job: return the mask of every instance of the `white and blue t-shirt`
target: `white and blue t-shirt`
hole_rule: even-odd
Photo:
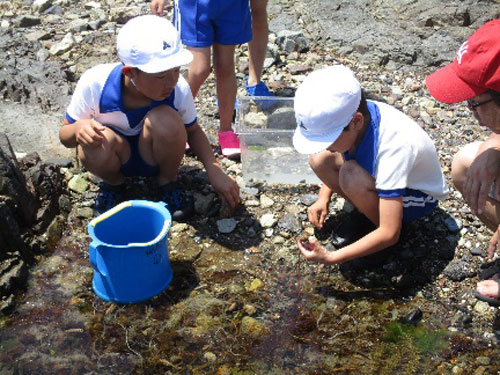
[[[355,160],[374,177],[376,188],[380,197],[394,197],[405,196],[406,189],[418,190],[436,199],[442,200],[447,197],[448,189],[434,144],[428,135],[418,124],[403,113],[387,104],[378,102],[367,101],[369,111],[372,118],[364,136],[354,154],[345,153],[346,160]]]
[[[66,118],[71,124],[81,119],[93,119],[104,125],[116,130],[124,135],[131,136],[137,135],[141,132],[144,118],[150,110],[160,105],[166,104],[177,111],[186,127],[193,125],[197,120],[197,114],[189,85],[181,75],[177,84],[169,97],[161,101],[154,101],[147,107],[127,111],[124,106],[121,87],[122,74],[121,70],[123,65],[119,63],[98,65],[88,70],[81,76],[66,112]]]

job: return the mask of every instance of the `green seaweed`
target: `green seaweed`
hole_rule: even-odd
[[[406,339],[410,339],[412,343],[418,350],[420,354],[433,354],[438,353],[442,350],[447,347],[447,334],[445,330],[431,330],[422,325],[418,325],[406,324],[398,322],[392,322],[386,327],[385,332],[384,341],[390,343],[397,345]]]

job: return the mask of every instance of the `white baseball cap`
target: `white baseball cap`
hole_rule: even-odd
[[[313,154],[323,151],[336,141],[343,130],[351,121],[359,106],[361,99],[361,86],[350,69],[342,65],[336,65],[315,71],[308,75],[295,93],[294,107],[297,126],[293,138],[293,145],[298,152],[304,154]]]
[[[147,73],[157,73],[188,64],[192,61],[193,57],[190,51],[184,48],[181,42],[179,33],[170,21],[162,17],[151,15],[143,15],[131,19],[120,30],[117,37],[117,46],[118,54],[123,64],[127,66],[135,67]]]

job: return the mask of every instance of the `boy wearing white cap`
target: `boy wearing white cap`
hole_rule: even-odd
[[[76,147],[82,164],[91,172],[105,181],[96,201],[96,210],[101,211],[108,209],[123,186],[125,176],[157,176],[161,198],[166,202],[174,220],[180,221],[186,219],[193,211],[193,203],[177,185],[178,168],[184,155],[186,140],[205,167],[209,180],[215,191],[234,208],[240,201],[239,188],[235,181],[223,172],[217,162],[205,134],[198,124],[196,111],[189,86],[179,74],[180,67],[191,62],[193,55],[182,46],[177,30],[168,20],[151,15],[137,17],[127,22],[120,31],[117,38],[117,48],[121,63],[101,64],[86,71],[79,80],[66,113],[65,121],[59,133],[61,142],[67,147]]]
[[[296,92],[294,106],[297,124],[293,142],[298,152],[308,154],[311,167],[323,182],[318,199],[308,210],[308,218],[317,228],[323,226],[332,194],[337,193],[350,201],[374,225],[367,234],[351,243],[346,240],[336,252],[329,252],[312,237],[307,244],[298,242],[299,249],[307,260],[328,264],[339,264],[374,253],[393,245],[398,241],[403,222],[412,221],[424,216],[436,206],[439,199],[446,198],[448,190],[434,145],[426,133],[413,121],[401,112],[386,104],[366,100],[359,83],[350,70],[341,64],[313,72],[303,82]]]

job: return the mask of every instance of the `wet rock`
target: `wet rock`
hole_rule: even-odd
[[[68,183],[68,188],[73,191],[80,194],[84,192],[88,189],[89,185],[89,182],[84,178],[80,175],[74,175]]]
[[[262,280],[256,278],[246,285],[246,290],[250,292],[253,292],[257,290],[262,288],[264,286],[264,282],[263,284]]]
[[[311,204],[315,203],[318,198],[318,195],[316,194],[304,194],[300,196],[300,201],[303,205],[308,206],[313,205]]]
[[[189,227],[188,224],[184,223],[175,223],[171,228],[170,232],[173,233],[181,233],[187,230],[188,230]]]
[[[470,251],[471,255],[478,256],[484,256],[486,255],[484,251],[481,248],[477,247],[476,248],[472,248]]]
[[[278,222],[278,227],[280,230],[290,232],[296,234],[300,234],[302,230],[301,222],[300,221],[297,217],[297,216],[291,213],[286,213]]]
[[[462,260],[452,260],[446,267],[443,272],[450,280],[457,281],[462,281],[467,278],[474,276],[475,272],[471,269],[469,263]]]
[[[248,336],[255,339],[261,337],[266,331],[265,325],[256,319],[249,316],[246,316],[242,318],[240,329],[241,334]]]
[[[416,310],[411,311],[408,315],[401,319],[400,320],[401,323],[410,324],[416,324],[422,320],[423,316],[423,312],[419,309],[414,309]]]
[[[449,216],[445,218],[444,223],[449,231],[453,233],[458,233],[463,228],[463,224],[461,220],[453,217],[451,216]]]
[[[233,218],[224,218],[226,219],[221,219],[217,221],[217,227],[220,233],[227,234],[233,232],[236,227],[237,223],[237,221]]]
[[[195,211],[197,214],[204,215],[208,212],[214,203],[215,198],[215,194],[211,193],[206,195],[196,192],[192,195],[194,195],[194,205]]]

